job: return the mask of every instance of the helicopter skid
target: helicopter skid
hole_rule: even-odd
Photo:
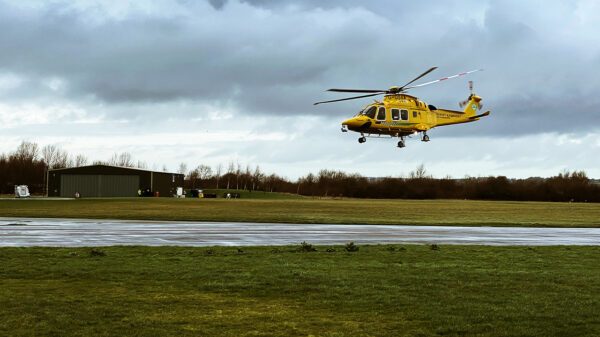
[[[374,134],[369,134],[363,137],[376,138],[387,138],[388,135],[390,138],[394,138],[397,136],[385,134],[378,134],[372,135]]]
[[[379,133],[372,132],[374,133],[368,133],[360,132],[361,136],[373,138],[388,138],[409,137],[415,135],[411,132],[387,132]]]
[[[358,140],[359,143],[365,143],[367,138],[399,138],[398,142],[397,147],[402,148],[406,147],[405,138],[411,138],[417,134],[422,133],[421,141],[426,142],[430,140],[428,135],[427,135],[426,131],[419,131],[417,132],[398,132],[390,133],[386,132],[382,133],[370,133],[360,132],[361,137]]]

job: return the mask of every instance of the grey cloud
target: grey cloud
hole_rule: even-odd
[[[211,5],[216,9],[222,9],[225,4],[226,4],[227,0],[208,0]]]
[[[434,64],[441,68],[424,80],[482,67],[487,70],[472,76],[477,93],[484,97],[484,104],[493,111],[490,121],[468,129],[475,133],[498,135],[599,128],[597,113],[600,104],[595,93],[583,86],[598,87],[599,81],[591,70],[600,64],[596,49],[588,49],[583,41],[563,41],[553,35],[555,22],[546,22],[541,14],[533,14],[528,18],[519,17],[520,5],[513,2],[431,3],[373,1],[368,6],[362,1],[303,2],[285,1],[210,1],[206,3],[180,1],[161,13],[132,15],[92,23],[88,12],[50,3],[35,11],[0,2],[0,71],[19,74],[28,79],[21,87],[0,95],[5,99],[20,97],[19,92],[46,95],[56,94],[35,83],[36,79],[61,78],[68,84],[60,95],[75,100],[94,98],[111,105],[160,103],[185,100],[233,105],[243,114],[320,115],[341,119],[361,109],[370,99],[313,107],[311,102],[345,97],[324,92],[329,87],[382,88],[402,84]],[[466,79],[415,90],[413,94],[440,107],[456,108],[456,103],[467,95]]]

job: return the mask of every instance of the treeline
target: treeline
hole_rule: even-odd
[[[215,188],[273,192],[282,192],[297,193],[296,189],[297,183],[291,182],[275,174],[269,174],[262,172],[258,165],[253,168],[248,165],[244,166],[238,163],[230,162],[225,168],[221,163],[213,170],[209,165],[200,165],[188,172],[186,165],[181,163],[177,172],[185,175],[185,180],[186,188]]]
[[[340,171],[322,170],[316,175],[311,173],[292,182],[275,174],[268,175],[260,171],[259,165],[253,169],[230,163],[225,173],[221,164],[214,172],[208,165],[201,165],[186,174],[186,188],[221,188],[293,193],[316,197],[389,198],[414,199],[464,199],[489,200],[548,201],[600,202],[600,185],[590,180],[583,171],[561,172],[557,176],[546,178],[511,179],[504,176],[492,177],[471,177],[460,179],[446,178],[438,179],[427,175],[423,164],[404,178],[391,177],[377,178],[364,177],[358,174],[350,174]],[[185,166],[180,167],[180,173],[186,172]]]
[[[600,186],[590,179],[581,171],[570,172],[566,171],[549,178],[509,179],[503,176],[493,177],[470,177],[462,179],[445,178],[439,179],[429,176],[422,165],[404,177],[371,178],[339,171],[322,170],[317,174],[309,174],[294,181],[276,175],[263,172],[258,165],[254,167],[231,162],[226,165],[219,164],[214,169],[210,166],[201,164],[188,171],[187,164],[181,163],[177,171],[185,176],[185,188],[218,189],[233,189],[255,191],[296,193],[307,196],[320,197],[387,198],[422,199],[468,199],[491,200],[544,201],[600,202]],[[31,193],[43,194],[47,169],[83,166],[88,164],[88,159],[82,155],[73,156],[54,145],[49,145],[40,149],[36,143],[22,142],[14,152],[0,155],[0,194],[14,193],[14,185],[25,184],[29,186]],[[95,161],[90,164],[100,164],[147,169],[147,164],[140,161],[134,161],[130,153],[114,154],[108,161]],[[162,171],[168,171],[164,165]]]
[[[14,152],[6,154],[0,154],[0,194],[10,194],[14,193],[14,185],[28,185],[30,192],[34,194],[44,194],[48,169],[57,169],[83,166],[88,165],[89,161],[87,157],[81,154],[73,155],[55,145],[48,145],[41,148],[36,143],[23,141]],[[142,162],[134,162],[130,153],[126,153],[115,154],[109,159],[105,161],[95,161],[90,164],[102,164],[126,167],[136,167],[144,169],[148,166]],[[162,170],[167,170],[164,166]]]
[[[554,177],[548,178],[509,179],[503,176],[493,177],[455,179],[449,178],[438,179],[412,172],[407,178],[368,178],[353,174],[348,174],[337,171],[322,171],[317,175],[310,174],[298,180],[298,190],[300,194],[316,196],[342,196],[360,198],[392,198],[415,199],[465,199],[488,200],[545,201],[600,202],[600,185],[596,184],[582,172],[563,172]]]

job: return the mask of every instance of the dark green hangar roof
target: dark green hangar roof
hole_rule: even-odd
[[[52,169],[48,171],[47,188],[48,196],[72,197],[77,193],[83,197],[134,197],[138,195],[138,190],[147,191],[153,194],[157,192],[162,197],[173,196],[176,192],[177,187],[183,187],[184,181],[184,174],[152,171],[136,168],[122,167],[106,165],[91,165],[79,167],[59,169]]]
[[[126,167],[115,166],[109,165],[89,165],[87,166],[73,167],[69,168],[51,169],[48,171],[52,172],[56,172],[62,174],[68,174],[72,173],[81,174],[146,174],[150,173],[164,175],[170,174],[171,175],[181,175],[183,174],[176,173],[164,172],[147,170],[138,168]]]

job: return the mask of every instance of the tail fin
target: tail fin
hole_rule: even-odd
[[[480,102],[482,98],[474,94],[471,94],[468,99],[469,101],[467,104],[465,110],[464,108],[464,112],[467,116],[475,116],[478,110],[481,106]]]

